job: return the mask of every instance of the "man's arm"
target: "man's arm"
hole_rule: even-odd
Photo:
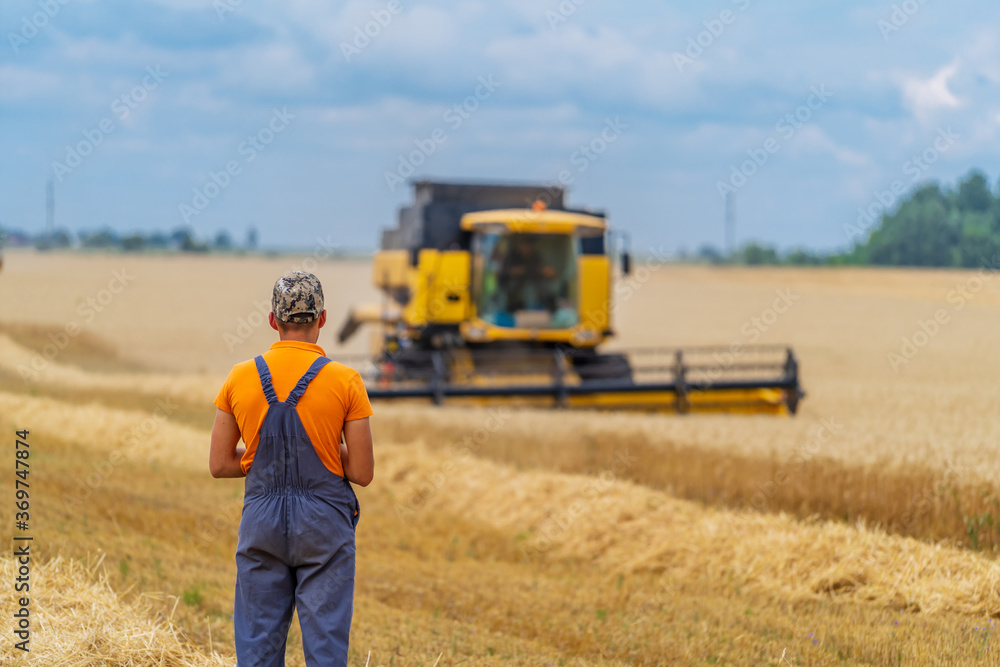
[[[243,448],[236,449],[241,436],[237,423],[233,415],[218,408],[212,432],[209,464],[210,472],[214,478],[236,478],[245,476],[240,467],[240,461],[245,451]]]
[[[344,438],[347,444],[341,443],[340,447],[342,464],[345,475],[349,481],[364,487],[371,483],[374,473],[373,441],[370,426],[369,417],[348,421],[344,422]]]

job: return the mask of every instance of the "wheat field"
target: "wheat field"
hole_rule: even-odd
[[[714,268],[644,264],[640,259],[613,315],[618,347],[779,342],[795,346],[808,396],[796,418],[574,413],[375,404],[376,481],[363,491],[352,665],[991,664],[991,636],[999,614],[1000,466],[996,457],[1000,417],[994,416],[1000,355],[991,354],[991,337],[1000,318],[1000,282],[986,272],[831,269]],[[229,366],[266,348],[275,338],[259,313],[276,275],[309,261],[309,255],[247,258],[13,253],[0,274],[0,428],[31,428],[38,491],[32,496],[36,545],[35,652],[18,657],[9,643],[0,647],[3,664],[134,665],[233,664],[231,618],[240,482],[212,480],[206,470],[212,399]],[[350,303],[376,300],[365,261],[318,262],[332,322],[319,341],[331,356],[367,351],[363,337],[340,349],[333,334]],[[288,664],[302,664],[298,633],[293,627]],[[11,472],[0,475],[0,494],[12,494]],[[786,313],[769,312],[777,298],[791,303]],[[0,558],[5,582],[14,565]],[[0,521],[14,520],[5,502]]]

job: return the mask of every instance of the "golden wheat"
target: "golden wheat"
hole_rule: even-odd
[[[421,445],[389,446],[382,444],[379,473],[392,481],[402,493],[401,511],[440,511],[488,523],[513,534],[525,534],[524,555],[529,558],[553,554],[561,558],[586,560],[612,572],[664,572],[692,576],[708,574],[732,583],[797,598],[836,593],[893,608],[1000,615],[1000,564],[965,550],[887,535],[877,530],[831,522],[801,523],[781,515],[712,510],[616,479],[612,472],[596,477],[520,471],[468,457],[443,458]]]
[[[222,657],[210,649],[204,652],[192,647],[173,627],[170,618],[155,618],[149,607],[140,600],[124,601],[112,590],[105,576],[100,575],[99,560],[89,568],[77,561],[58,558],[47,562],[33,564],[31,596],[32,630],[30,653],[15,649],[13,640],[4,641],[0,647],[0,663],[68,667],[84,667],[113,664],[134,667],[152,667],[168,665],[179,667],[232,666],[236,661]],[[6,581],[13,581],[17,568],[16,560],[0,556],[0,575]],[[9,620],[14,615],[16,600],[13,596],[0,596],[0,613]]]
[[[124,461],[160,462],[188,469],[207,470],[210,433],[169,421],[171,405],[164,401],[163,408],[148,412],[107,408],[98,404],[78,405],[51,399],[4,393],[0,393],[0,413],[17,429],[29,429],[40,437],[49,436],[66,440],[97,453],[106,454],[112,466]]]
[[[626,571],[709,570],[745,585],[755,584],[796,596],[849,588],[854,595],[886,605],[1000,615],[1000,599],[994,590],[1000,577],[1000,565],[964,550],[931,545],[837,522],[806,526],[783,516],[707,509],[618,479],[636,464],[626,449],[604,474],[594,477],[562,475],[539,471],[520,471],[471,457],[430,450],[419,443],[396,445],[380,442],[378,463],[380,476],[391,482],[403,499],[399,506],[401,513],[427,509],[469,515],[515,533],[529,533],[525,554],[545,554],[551,549],[564,558],[595,559],[608,569]],[[39,423],[36,432],[69,439],[94,451],[119,452],[123,460],[150,460],[195,470],[204,470],[209,433],[157,420],[153,415],[93,406],[71,406],[57,401],[0,394],[0,410],[17,418],[15,425]]]
[[[844,426],[822,449],[822,455],[856,465],[916,462],[939,468],[974,471],[977,476],[997,481],[1000,477],[992,455],[1000,438],[1000,420],[993,416],[1000,392],[994,379],[1000,374],[1000,356],[994,354],[992,337],[1000,301],[1000,280],[982,280],[976,271],[899,271],[864,269],[717,269],[667,266],[636,274],[619,297],[614,315],[619,347],[680,345],[782,342],[793,345],[800,359],[807,396],[800,415],[791,421],[722,416],[677,419],[573,416],[580,432],[600,423],[661,434],[675,444],[715,448],[721,451],[791,457],[827,419]],[[48,255],[10,252],[0,284],[4,321],[45,324],[57,329],[74,320],[116,347],[123,357],[174,373],[208,371],[218,378],[234,364],[264,350],[276,337],[260,317],[232,343],[224,340],[269,297],[272,276],[303,258]],[[334,344],[335,329],[351,303],[377,298],[370,286],[370,265],[363,262],[320,262],[317,272],[325,282],[330,323],[319,340],[331,355],[361,352],[368,348],[361,335],[345,349]],[[75,310],[125,267],[136,279],[87,325]],[[940,309],[949,319],[909,361],[893,371],[887,355],[901,353],[903,337],[912,339]],[[764,330],[754,324],[770,307],[778,291],[790,292],[796,301]],[[208,387],[191,395],[210,396],[217,383],[208,382]],[[200,295],[211,284],[212,298]]]
[[[4,323],[46,326],[57,332],[72,324],[115,345],[122,358],[150,369],[172,372],[226,373],[233,364],[256,355],[277,339],[266,318],[275,279],[284,272],[316,260],[311,251],[272,257],[175,256],[59,253],[8,252],[0,279],[0,301]],[[378,298],[370,283],[370,265],[365,262],[317,260],[313,272],[323,281],[330,323],[319,342],[333,349],[337,325],[355,299],[373,300]],[[362,353],[368,349],[363,338],[355,341],[351,350]],[[116,273],[125,277],[126,283],[114,282]]]
[[[795,419],[509,411],[501,428],[483,431],[489,412],[376,404],[377,482],[360,493],[367,512],[359,536],[358,625],[352,661],[363,664],[369,647],[375,664],[475,663],[537,664],[559,655],[567,664],[776,663],[785,652],[793,664],[969,664],[988,658],[986,616],[999,612],[996,563],[980,554],[932,541],[973,529],[993,530],[1000,466],[993,459],[1000,423],[993,415],[1000,358],[992,352],[992,330],[1000,305],[1000,283],[972,272],[666,268],[637,273],[614,313],[621,346],[746,343],[780,290],[792,290],[793,307],[758,332],[761,342],[790,342],[800,357],[808,398]],[[39,528],[54,554],[63,543],[73,556],[88,553],[97,538],[105,552],[139,572],[120,576],[120,586],[140,586],[168,552],[177,587],[203,586],[207,600],[177,612],[187,638],[210,653],[203,615],[221,642],[231,647],[231,627],[218,618],[231,610],[231,562],[239,484],[207,480],[208,427],[219,378],[232,364],[267,348],[275,334],[253,314],[291,258],[93,256],[11,253],[0,278],[3,323],[13,338],[0,338],[0,415],[7,426],[29,427],[61,460],[38,458],[50,481],[36,493],[40,513],[59,523]],[[59,352],[35,386],[19,382],[17,369],[73,322],[117,351],[125,363],[86,363],[87,346]],[[372,297],[366,263],[322,262],[317,270],[327,287],[331,324],[320,339],[331,355],[337,321],[352,301]],[[671,492],[727,504],[744,504],[779,472],[788,475],[763,509],[851,516],[851,522],[796,521],[785,515],[715,509],[679,500]],[[113,474],[75,509],[59,503],[81,474],[117,453],[126,474]],[[908,512],[921,517],[924,542],[891,535],[854,520],[857,515],[885,523]],[[123,267],[136,278],[87,323],[80,313]],[[888,359],[923,330],[916,353],[893,369]],[[184,404],[163,421],[157,398]],[[218,535],[207,549],[195,539],[207,525]],[[948,320],[929,335],[927,323],[942,309]],[[129,663],[101,656],[79,664]],[[474,458],[455,457],[454,447],[471,447]],[[817,428],[838,425],[831,437],[818,438]],[[15,334],[12,324],[39,335]],[[126,372],[126,365],[156,372]],[[345,351],[364,351],[363,340]]]
[[[7,336],[0,333],[0,369],[6,369],[10,375],[21,377],[26,387],[78,391],[96,390],[138,393],[153,397],[172,398],[189,402],[211,403],[225,378],[220,375],[190,375],[155,373],[89,372],[72,365],[61,363],[57,359],[50,361],[39,354],[17,343]]]
[[[983,650],[971,629],[990,607],[994,565],[982,556],[834,524],[803,525],[782,517],[714,511],[611,478],[520,471],[473,458],[449,460],[436,450],[379,442],[377,484],[360,492],[365,513],[359,532],[358,613],[352,664],[363,664],[370,648],[375,664],[430,664],[442,654],[442,664],[536,664],[561,660],[566,664],[651,665],[719,660],[748,664],[775,661],[785,650],[811,664],[884,663],[901,651],[921,664],[972,664]],[[205,590],[206,600],[178,615],[187,635],[204,649],[210,646],[203,614],[228,615],[232,602],[232,567],[239,485],[237,481],[209,481],[198,456],[164,460],[159,466],[129,460],[69,514],[58,499],[119,431],[141,412],[6,400],[0,414],[36,417],[69,408],[66,424],[44,425],[31,435],[45,456],[32,464],[49,479],[34,498],[39,516],[46,517],[38,537],[49,553],[63,543],[77,555],[99,544],[111,563],[130,563],[135,575],[122,571],[121,584],[180,594],[193,583]],[[99,425],[94,436],[60,437],[73,417]],[[209,621],[216,642],[231,647],[231,623]],[[182,428],[171,435],[204,443],[208,432]],[[814,632],[824,649],[811,648],[805,633]],[[207,544],[194,538],[206,527],[213,529]],[[910,629],[904,637],[892,631],[894,621]],[[168,577],[148,581],[162,565]]]

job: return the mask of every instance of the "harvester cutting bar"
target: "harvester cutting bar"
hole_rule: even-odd
[[[466,386],[443,384],[437,392],[433,387],[405,387],[369,390],[369,399],[398,398],[434,398],[436,394],[446,397],[556,396],[561,393],[571,396],[610,393],[664,392],[693,391],[714,391],[768,389],[794,389],[794,384],[782,379],[777,379],[770,382],[763,382],[750,380],[719,382],[711,386],[685,387],[678,382],[639,384],[629,381],[591,381],[575,385],[536,385]]]
[[[511,402],[520,404],[578,408],[633,409],[685,412],[718,411],[785,413],[794,414],[804,393],[799,383],[798,363],[791,349],[779,346],[745,346],[740,348],[704,347],[681,349],[648,349],[585,355],[566,349],[530,351],[406,351],[379,359],[362,374],[368,376],[368,392],[371,399],[431,399],[437,406],[452,398],[454,402]],[[643,365],[640,361],[652,356],[655,363]],[[662,363],[665,355],[672,363]]]
[[[773,364],[730,364],[725,366],[726,369],[732,371],[767,371],[775,369]],[[685,369],[690,372],[695,371],[713,372],[721,368],[719,364],[703,364],[699,365],[685,365]],[[666,366],[644,366],[633,370],[640,370],[646,372],[673,372],[676,368],[675,364]]]

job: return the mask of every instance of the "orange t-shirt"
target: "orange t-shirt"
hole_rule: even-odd
[[[343,476],[339,445],[344,422],[370,417],[373,413],[361,375],[355,370],[336,362],[331,362],[322,369],[310,384],[297,404],[298,415],[319,457],[329,470],[339,476]],[[243,440],[247,447],[241,461],[241,470],[246,474],[253,460],[259,437],[259,432],[268,408],[255,362],[251,359],[234,366],[214,401],[216,407],[235,416]],[[325,356],[324,350],[318,345],[296,341],[278,341],[263,356],[270,371],[276,396],[279,401],[285,400],[297,382],[319,356]]]

